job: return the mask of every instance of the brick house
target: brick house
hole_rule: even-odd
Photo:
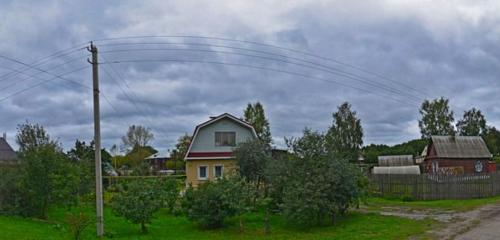
[[[426,172],[434,174],[478,174],[496,171],[496,165],[491,162],[492,156],[482,138],[478,136],[432,136],[429,144],[427,147],[427,153],[423,165]]]

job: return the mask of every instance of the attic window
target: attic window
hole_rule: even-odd
[[[234,132],[215,132],[215,146],[236,146],[236,133]]]

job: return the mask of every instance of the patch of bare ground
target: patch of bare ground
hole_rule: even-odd
[[[496,217],[500,216],[500,204],[494,204],[490,205],[485,205],[470,211],[462,212],[450,211],[446,211],[435,209],[417,210],[404,207],[384,207],[379,210],[379,214],[389,216],[395,216],[419,220],[431,219],[437,222],[434,227],[423,236],[415,236],[409,239],[428,239],[451,240],[460,235],[470,231],[476,228],[483,222]],[[365,209],[360,209],[360,211],[369,211]]]

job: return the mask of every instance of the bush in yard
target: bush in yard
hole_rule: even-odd
[[[67,223],[72,234],[74,240],[78,240],[82,238],[81,237],[82,232],[94,221],[91,221],[90,217],[84,213],[80,211],[81,212],[67,214],[66,219],[66,223]]]
[[[163,202],[163,207],[166,207],[169,212],[169,213],[173,213],[178,199],[179,199],[180,187],[180,183],[177,179],[173,178],[168,178],[164,180],[161,180],[161,198]]]
[[[158,181],[144,180],[135,180],[124,186],[123,191],[119,192],[112,198],[111,205],[113,211],[115,215],[124,217],[129,221],[135,224],[140,224],[142,233],[147,233],[147,229],[146,224],[151,223],[153,216],[162,206],[162,198],[161,200],[162,193],[161,186]]]
[[[189,220],[193,221],[206,228],[218,228],[223,226],[226,218],[242,214],[245,210],[246,205],[245,196],[248,196],[243,189],[246,189],[244,182],[237,178],[225,178],[215,181],[207,182],[194,189],[191,185],[186,191],[183,200],[183,208]]]

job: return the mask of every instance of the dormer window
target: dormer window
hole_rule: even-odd
[[[231,132],[227,131],[229,132],[215,132],[215,146],[225,147],[229,146],[232,147],[236,146],[236,134],[235,132]]]

